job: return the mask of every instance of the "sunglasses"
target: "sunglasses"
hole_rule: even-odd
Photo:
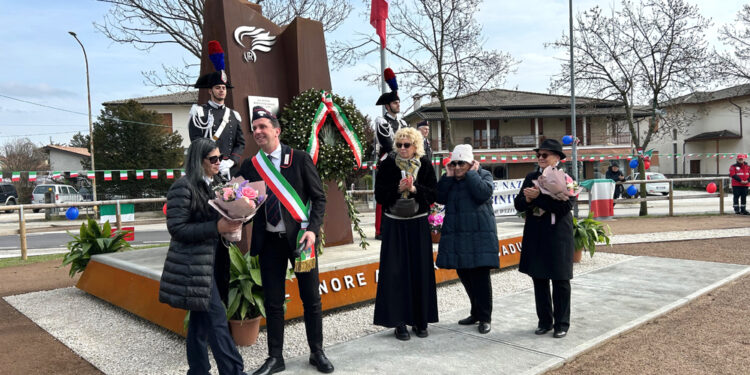
[[[537,158],[545,158],[545,159],[549,156],[551,155],[547,153],[537,153]]]
[[[456,166],[462,167],[468,163],[464,161],[454,161],[450,162],[450,165],[455,167]]]
[[[221,155],[217,156],[212,156],[205,158],[212,164],[217,164],[221,161],[223,156]]]
[[[411,147],[413,145],[410,143],[397,143],[395,144],[396,148],[403,148],[407,149]]]

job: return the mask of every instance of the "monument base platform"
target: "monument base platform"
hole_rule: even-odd
[[[93,256],[77,284],[78,288],[169,330],[184,336],[183,323],[186,311],[173,308],[158,301],[159,282],[168,248],[164,247]],[[320,288],[322,307],[324,311],[375,299],[376,295],[380,245],[380,241],[372,241],[368,250],[363,250],[354,244],[325,248],[324,253],[319,260]],[[500,249],[499,256],[501,268],[517,265],[520,259],[521,239],[520,234],[510,234],[499,240]],[[286,289],[289,300],[285,319],[292,319],[303,315],[303,309],[295,279],[286,281]],[[458,274],[453,270],[445,270],[435,268],[436,282],[440,283],[456,279]],[[437,257],[437,243],[433,247],[433,256]]]

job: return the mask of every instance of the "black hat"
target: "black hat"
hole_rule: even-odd
[[[229,82],[225,69],[224,58],[224,52],[218,41],[213,40],[208,42],[208,51],[209,57],[216,71],[214,72],[208,73],[198,78],[194,86],[196,88],[211,88],[217,85],[225,85],[228,90],[234,87]]]
[[[618,167],[619,169],[619,163],[617,161],[613,161],[609,164],[611,164],[611,167]]]
[[[271,112],[260,106],[254,106],[252,112],[252,117],[251,122],[253,122],[258,119],[262,118],[266,118],[267,119],[272,120],[276,119],[276,116]]]
[[[389,68],[384,69],[384,79],[392,92],[384,93],[377,99],[376,105],[382,105],[389,104],[395,101],[400,101],[398,94],[397,95],[398,87],[397,80],[394,72]]]
[[[551,139],[545,139],[538,148],[533,149],[533,151],[537,152],[540,150],[548,150],[554,152],[559,155],[561,160],[564,160],[566,157],[565,153],[562,150],[562,145],[557,140]]]
[[[430,125],[428,121],[426,120],[424,120],[422,121],[418,123],[417,123],[416,127],[417,129],[423,126],[428,126]]]

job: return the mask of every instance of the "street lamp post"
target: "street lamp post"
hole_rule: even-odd
[[[575,181],[579,181],[578,170],[577,149],[576,118],[575,95],[575,85],[574,62],[574,40],[573,13],[572,0],[569,0],[569,8],[570,50],[570,74],[571,96],[571,135],[573,139],[572,146],[572,166],[573,178]],[[578,205],[573,205],[574,217],[578,218]]]
[[[84,47],[80,40],[77,38],[77,34],[75,32],[69,31],[70,35],[75,38],[75,39],[81,47],[83,51],[85,63],[86,70],[87,88],[88,110],[89,131],[90,145],[90,155],[91,169],[94,173],[94,177],[92,180],[92,197],[93,201],[97,201],[95,166],[94,151],[94,137],[92,117],[90,86],[89,68],[88,64],[87,55]]]

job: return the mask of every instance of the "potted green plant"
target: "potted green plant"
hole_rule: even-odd
[[[232,244],[229,248],[230,262],[230,277],[228,295],[227,317],[232,335],[235,342],[238,346],[247,346],[252,345],[256,342],[260,326],[260,317],[265,317],[264,298],[259,260],[257,256],[251,256],[249,252],[243,255],[236,245]],[[287,279],[291,279],[292,272],[287,270]],[[284,306],[286,310],[286,300]]]
[[[574,261],[576,263],[580,262],[582,255],[584,249],[588,251],[593,258],[597,243],[603,243],[611,247],[610,242],[611,230],[609,226],[593,219],[593,213],[590,211],[588,217],[582,220],[573,218],[573,229],[575,246]]]
[[[123,239],[129,232],[118,230],[113,233],[109,221],[105,222],[101,228],[95,219],[90,218],[87,222],[82,223],[81,227],[77,236],[68,231],[68,234],[74,239],[67,243],[68,253],[64,255],[63,261],[61,267],[70,264],[70,269],[69,273],[70,277],[74,277],[76,273],[84,271],[89,262],[92,255],[117,252],[130,247],[130,244]]]

